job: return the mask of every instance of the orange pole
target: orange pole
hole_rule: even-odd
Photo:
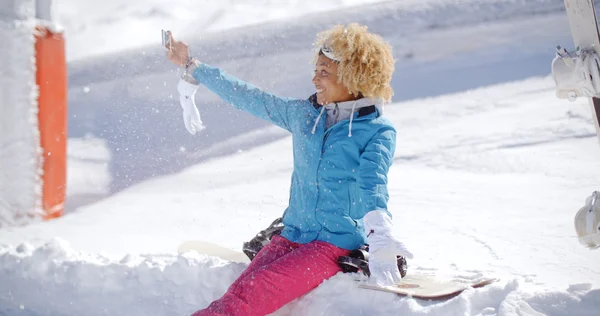
[[[67,87],[66,62],[64,38],[61,33],[55,33],[43,27],[37,27],[35,47],[37,72],[36,77],[36,82],[39,88],[38,105],[38,114],[41,148],[43,149],[42,204],[45,220],[59,217],[63,215],[66,191],[66,161],[67,139]]]

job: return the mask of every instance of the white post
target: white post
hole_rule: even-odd
[[[0,0],[0,59],[0,227],[21,224],[37,217],[37,213],[41,211],[41,180],[39,160],[40,147],[37,111],[37,94],[35,60],[35,40],[33,32],[35,28],[35,2],[31,0]]]

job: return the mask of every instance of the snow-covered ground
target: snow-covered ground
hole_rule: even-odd
[[[471,279],[496,275],[501,281],[484,289],[470,290],[447,302],[428,302],[355,288],[354,275],[339,274],[302,298],[283,307],[276,315],[597,315],[600,308],[600,253],[579,245],[573,229],[573,216],[591,192],[600,188],[600,151],[586,100],[571,102],[556,99],[549,71],[555,45],[572,46],[562,0],[504,1],[432,1],[384,2],[343,9],[336,6],[358,2],[324,1],[304,7],[290,0],[294,13],[277,11],[285,5],[267,1],[258,1],[247,16],[234,0],[202,12],[193,1],[151,1],[155,12],[183,12],[166,20],[151,20],[147,29],[174,28],[164,23],[174,22],[199,57],[247,80],[282,95],[305,97],[312,91],[309,74],[310,46],[314,33],[335,23],[362,22],[394,44],[397,63],[395,103],[386,107],[386,114],[400,130],[395,162],[390,174],[391,210],[397,233],[415,253],[408,270]],[[89,16],[69,13],[69,5],[94,8],[93,1],[65,1],[61,9],[69,24],[86,26],[71,44],[68,214],[54,221],[0,229],[0,315],[82,315],[126,314],[186,315],[218,298],[246,265],[190,253],[177,256],[176,248],[184,240],[199,239],[236,249],[281,214],[286,205],[292,163],[290,138],[280,129],[265,124],[227,106],[203,89],[196,98],[208,129],[195,137],[186,133],[174,95],[175,73],[146,31],[118,33],[121,50],[112,45],[88,49],[92,33],[100,41],[111,41],[112,32],[136,17],[140,3],[110,1]],[[195,17],[208,22],[212,11],[231,13],[200,31],[190,27]],[[109,8],[120,8],[117,15],[100,12]],[[260,16],[270,22],[252,25]],[[113,17],[103,24],[92,18]]]

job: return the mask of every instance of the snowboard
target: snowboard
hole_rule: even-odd
[[[467,289],[476,288],[480,288],[494,283],[499,280],[495,278],[486,278],[475,280],[471,280],[444,278],[438,276],[425,274],[413,273],[408,273],[399,284],[391,286],[382,286],[364,283],[358,286],[364,289],[380,291],[397,294],[403,296],[426,300],[447,300],[459,295]]]
[[[178,253],[193,252],[208,256],[217,257],[223,260],[227,261],[243,263],[249,263],[250,261],[248,257],[243,253],[213,243],[197,240],[190,240],[182,243],[178,248]]]
[[[600,35],[598,28],[597,18],[593,0],[565,0],[565,6],[571,32],[576,50],[580,50],[592,48],[600,55]],[[600,98],[596,97],[590,97],[589,101],[592,111],[598,141],[600,142]]]

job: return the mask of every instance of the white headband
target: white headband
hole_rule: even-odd
[[[328,58],[340,62],[338,61],[342,61],[340,59],[336,57],[332,49],[327,46],[324,45],[321,49],[321,52]]]

